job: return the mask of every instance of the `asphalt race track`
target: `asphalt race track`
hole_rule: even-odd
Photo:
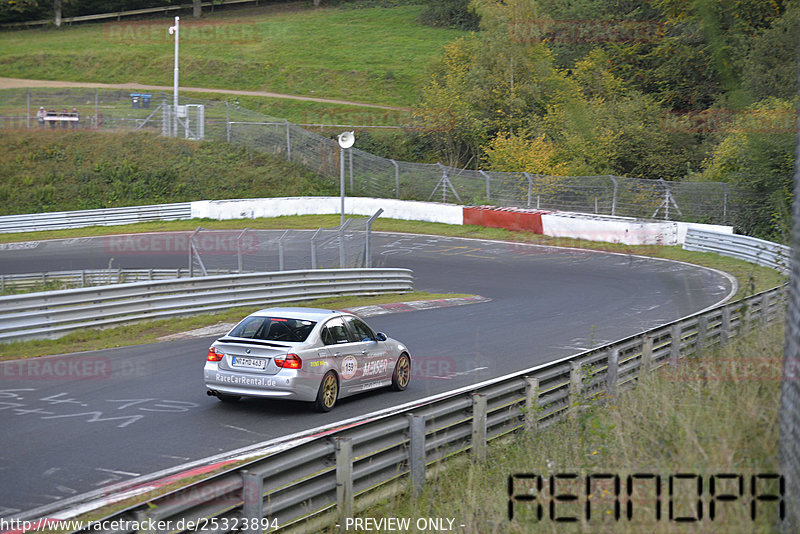
[[[476,294],[492,299],[487,303],[379,316],[367,320],[375,328],[405,342],[412,351],[413,378],[406,392],[378,391],[342,401],[330,414],[317,414],[301,403],[253,400],[228,405],[206,395],[201,376],[205,355],[212,338],[185,340],[44,358],[25,363],[7,362],[0,365],[0,517],[7,517],[111,484],[212,455],[396,405],[522,369],[667,322],[721,302],[735,289],[732,280],[718,272],[685,264],[624,255],[451,238],[377,233],[373,240],[375,264],[414,269],[417,290]],[[110,255],[99,240],[78,240],[71,247],[0,250],[0,273],[108,267]],[[138,254],[115,258],[114,267],[186,267],[186,256],[173,254]]]

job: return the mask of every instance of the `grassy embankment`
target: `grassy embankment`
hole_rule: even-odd
[[[314,9],[308,3],[205,12],[202,20],[181,20],[181,86],[264,91],[401,107],[409,107],[417,101],[419,88],[424,84],[427,66],[443,46],[465,32],[424,26],[417,21],[422,5],[355,9],[345,7]],[[64,27],[0,32],[0,76],[36,79],[110,83],[136,83],[171,86],[173,70],[172,37],[165,31],[172,18],[87,24]],[[295,123],[396,124],[404,119],[404,112],[279,99],[236,97],[242,104],[272,116],[286,118]]]
[[[472,463],[464,455],[448,460],[446,469],[431,469],[420,497],[407,494],[388,499],[358,515],[363,518],[413,518],[454,518],[457,532],[472,534],[553,532],[641,533],[702,532],[751,533],[776,531],[777,502],[756,501],[756,519],[753,520],[751,476],[778,473],[778,412],[782,364],[782,324],[763,329],[759,328],[723,348],[710,349],[699,358],[685,360],[675,369],[663,368],[639,382],[637,388],[600,402],[585,400],[580,416],[540,431],[517,433],[490,445],[486,463]],[[714,520],[711,516],[710,478],[724,473],[742,477],[742,496],[727,502],[716,500]],[[578,474],[578,481],[557,481],[558,494],[579,496],[575,502],[558,502],[554,516],[579,518],[575,523],[557,522],[551,518],[549,476],[563,473]],[[508,477],[521,472],[544,476],[543,490],[538,494],[529,480],[514,479],[513,495],[538,495],[537,502],[514,501],[514,521],[508,518]],[[615,491],[613,483],[593,481],[591,494],[585,491],[586,475],[620,475],[620,520],[614,518]],[[655,480],[636,480],[632,500],[627,497],[627,476],[637,474],[661,474],[660,519],[656,519]],[[738,479],[716,479],[715,495],[739,495]],[[698,499],[697,479],[673,479],[675,486],[670,510],[669,476],[681,474],[702,476],[704,490]],[[757,493],[778,495],[777,482],[757,481]],[[675,519],[697,517],[701,505],[702,519],[693,523]],[[541,520],[535,515],[539,503],[544,508]],[[590,520],[586,520],[586,502],[591,502]],[[632,507],[632,520],[627,518],[628,501]]]

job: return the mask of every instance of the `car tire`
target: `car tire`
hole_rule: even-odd
[[[314,405],[315,410],[319,412],[329,412],[335,405],[338,399],[339,391],[339,384],[336,374],[332,371],[328,371],[322,378]]]
[[[216,395],[219,400],[223,402],[238,402],[241,398],[241,396],[234,395],[230,395],[218,393]]]
[[[407,388],[411,375],[411,362],[410,358],[407,354],[403,353],[398,359],[392,375],[392,381],[391,388],[395,391],[403,391]]]

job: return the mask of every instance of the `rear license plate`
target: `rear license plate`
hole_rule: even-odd
[[[265,369],[266,365],[266,360],[254,358],[234,356],[232,359],[232,365],[236,367],[240,367],[260,369]]]

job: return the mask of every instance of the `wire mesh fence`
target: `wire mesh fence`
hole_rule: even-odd
[[[355,148],[345,149],[344,177],[348,195],[428,201],[474,205],[481,204],[582,212],[616,216],[725,224],[735,224],[738,209],[742,206],[741,194],[729,184],[710,182],[680,182],[611,176],[552,176],[521,172],[492,172],[391,160]],[[194,139],[220,140],[262,151],[305,167],[321,176],[337,181],[340,177],[340,149],[334,140],[306,130],[284,120],[266,116],[240,106],[236,103],[181,97],[182,104],[177,111],[172,109],[170,94],[133,92],[129,90],[69,88],[0,90],[0,126],[19,128],[94,128],[118,130],[141,130]],[[40,124],[36,117],[40,108],[57,115],[77,111],[81,120],[71,123],[55,120]]]
[[[262,230],[256,229],[234,230],[214,230],[199,228],[191,234],[189,241],[191,250],[190,277],[218,272],[265,272],[295,270],[338,268],[357,268],[370,267],[369,255],[369,237],[371,218],[352,218],[339,227],[310,230],[291,229],[287,230]]]

